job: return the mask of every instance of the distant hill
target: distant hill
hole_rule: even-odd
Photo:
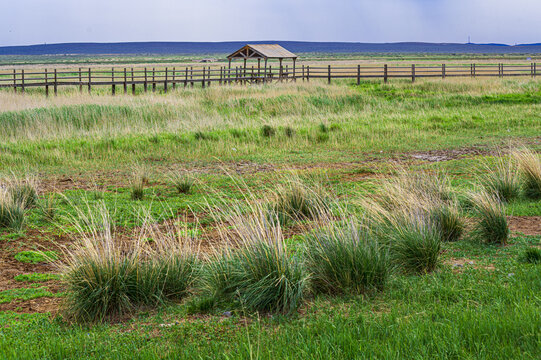
[[[535,44],[524,44],[512,46],[503,44],[474,44],[409,42],[393,43],[363,43],[341,42],[311,42],[289,41],[238,41],[234,42],[132,42],[110,43],[70,43],[46,44],[23,46],[10,46],[0,47],[0,55],[54,55],[75,54],[79,55],[126,54],[182,54],[199,55],[225,53],[229,53],[234,51],[247,43],[278,43],[293,52],[304,53],[441,53],[541,53],[541,43]]]

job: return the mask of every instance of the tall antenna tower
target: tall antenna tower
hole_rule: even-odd
[[[468,44],[471,44],[471,37],[469,34],[468,39]]]

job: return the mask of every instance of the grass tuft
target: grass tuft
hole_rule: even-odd
[[[496,160],[494,164],[484,164],[484,173],[481,177],[481,183],[488,192],[493,194],[503,201],[508,202],[517,198],[520,196],[520,180],[515,165],[510,159],[506,159],[500,156]]]
[[[474,238],[481,242],[492,244],[499,244],[504,245],[507,241],[509,237],[509,229],[504,207],[501,201],[495,195],[487,193],[486,190],[470,194],[472,206],[477,219],[473,232],[473,238]]]
[[[208,296],[223,302],[228,302],[251,311],[266,311],[278,313],[291,313],[299,307],[304,296],[307,279],[301,261],[287,253],[280,225],[277,219],[269,218],[267,211],[260,205],[251,205],[251,215],[244,214],[239,208],[235,208],[227,221],[232,227],[230,231],[223,234],[224,241],[237,243],[237,246],[229,246],[214,255],[204,268],[203,288]]]
[[[171,172],[168,177],[171,184],[176,191],[180,194],[189,194],[194,186],[194,181],[192,177],[185,172]]]
[[[272,126],[268,125],[264,125],[261,129],[261,135],[264,137],[270,138],[270,137],[274,136],[276,132],[274,128]]]
[[[525,263],[537,264],[541,264],[541,249],[532,247],[531,247],[524,250],[520,257],[520,261],[524,262]]]
[[[537,199],[541,199],[541,161],[538,155],[528,149],[514,151],[513,155],[517,162],[520,172],[524,194],[529,198],[537,200]]]
[[[351,293],[358,294],[373,289],[379,289],[383,288],[389,276],[390,266],[387,249],[379,244],[375,236],[360,224],[351,221],[342,226],[326,221],[328,225],[307,236],[305,248],[305,260],[307,269],[311,276],[311,282],[313,289],[316,293],[321,292],[330,294],[341,293]]]

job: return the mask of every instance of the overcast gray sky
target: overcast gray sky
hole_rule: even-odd
[[[380,42],[418,41],[437,42],[466,42],[468,35],[472,35],[472,42],[525,43],[541,42],[541,0],[295,0],[65,0],[2,0],[2,14],[0,18],[0,46],[66,42],[174,41],[282,40]]]

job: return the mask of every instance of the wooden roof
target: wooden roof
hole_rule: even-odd
[[[248,44],[231,54],[226,58],[233,59],[237,58],[244,59],[251,59],[264,58],[268,59],[275,58],[287,58],[296,59],[298,56],[294,54],[277,44]]]

